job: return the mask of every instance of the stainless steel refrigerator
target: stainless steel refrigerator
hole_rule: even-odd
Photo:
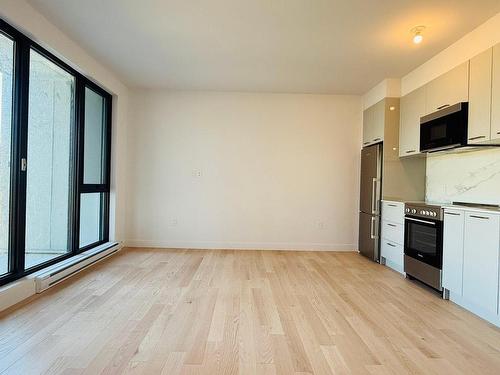
[[[382,153],[383,151],[382,144],[378,144],[361,149],[361,155],[360,202],[359,225],[359,252],[363,255],[374,261],[379,261],[379,246],[380,212],[382,172]]]

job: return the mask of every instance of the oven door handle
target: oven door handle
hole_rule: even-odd
[[[435,222],[429,221],[418,219],[407,217],[405,217],[405,221],[406,220],[417,222],[433,225],[435,226],[436,224]]]

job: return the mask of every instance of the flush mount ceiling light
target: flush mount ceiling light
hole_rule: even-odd
[[[418,44],[419,44],[423,41],[423,37],[422,33],[425,28],[425,26],[419,25],[421,26],[417,26],[410,30],[413,36],[413,43]]]

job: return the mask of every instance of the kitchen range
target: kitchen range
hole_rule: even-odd
[[[417,279],[437,290],[442,292],[443,230],[443,211],[441,206],[417,202],[415,203],[406,203],[405,207],[404,244],[404,269],[407,277]]]

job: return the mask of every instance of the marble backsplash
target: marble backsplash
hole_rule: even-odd
[[[426,201],[443,203],[456,202],[462,202],[500,205],[500,148],[489,149],[466,152],[450,153],[434,155],[428,155],[427,159],[426,176]]]

